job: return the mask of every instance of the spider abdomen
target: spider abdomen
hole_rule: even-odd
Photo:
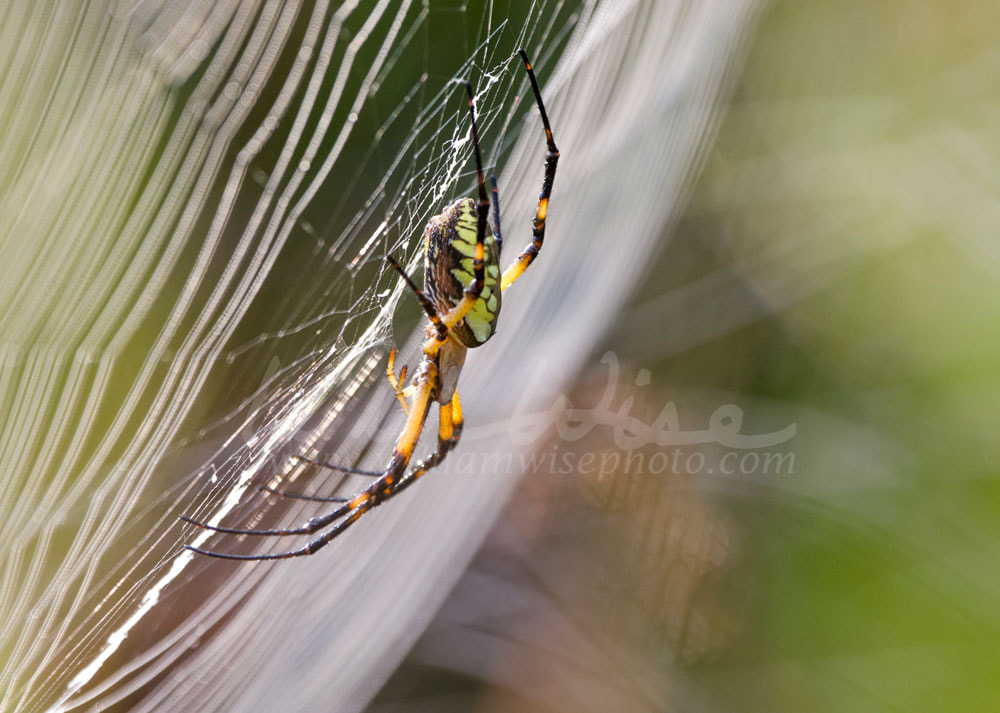
[[[439,313],[444,314],[458,304],[463,299],[466,288],[474,281],[474,261],[477,238],[477,204],[472,198],[463,198],[456,201],[440,214],[431,218],[425,230],[425,280],[424,291],[430,298]],[[487,222],[484,241],[485,281],[482,293],[470,313],[449,332],[465,347],[474,348],[484,343],[494,334],[501,303],[499,249],[491,226]]]

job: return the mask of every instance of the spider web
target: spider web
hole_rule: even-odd
[[[249,540],[192,530],[178,515],[244,528],[299,523],[320,512],[315,505],[259,493],[264,484],[329,495],[354,491],[363,478],[308,471],[292,457],[300,452],[375,469],[383,467],[403,418],[382,375],[389,346],[414,368],[420,331],[420,310],[381,257],[392,252],[419,275],[422,226],[448,202],[471,191],[474,175],[463,79],[473,81],[487,170],[499,173],[507,263],[526,242],[545,150],[516,47],[531,53],[564,156],[552,209],[565,220],[506,308],[491,356],[470,355],[462,387],[486,398],[466,406],[469,427],[462,447],[487,455],[528,447],[510,439],[504,421],[522,400],[543,401],[567,381],[608,324],[667,225],[711,129],[754,4],[534,2],[448,4],[398,1],[373,3],[289,2],[14,4],[0,23],[3,253],[9,265],[1,289],[0,360],[3,568],[0,592],[3,710],[300,710],[334,698],[342,710],[361,708],[441,598],[517,479],[514,472],[441,473],[353,528],[320,555],[280,567],[213,562],[179,549],[184,542],[236,553],[289,550],[287,538]],[[433,433],[416,453],[433,449]]]

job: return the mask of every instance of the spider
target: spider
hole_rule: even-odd
[[[320,535],[299,549],[276,553],[244,555],[227,554],[185,545],[188,550],[218,558],[237,560],[274,560],[315,554],[376,506],[403,491],[432,468],[436,467],[459,442],[464,420],[456,385],[468,350],[482,345],[494,334],[501,304],[501,294],[528,269],[543,245],[548,205],[559,155],[531,63],[523,49],[519,50],[542,121],[547,147],[543,184],[533,222],[532,240],[501,276],[499,265],[502,243],[496,175],[491,178],[495,229],[488,224],[490,201],[485,187],[472,87],[466,82],[472,138],[477,172],[478,198],[460,198],[428,222],[425,231],[424,290],[420,289],[391,254],[385,258],[415,295],[428,319],[422,356],[410,386],[404,390],[406,366],[397,380],[394,364],[395,350],[390,351],[386,374],[407,417],[385,470],[380,472],[342,467],[297,456],[301,460],[325,468],[375,477],[372,483],[350,498],[309,496],[262,488],[273,494],[309,500],[340,503],[337,508],[296,528],[259,530],[217,527],[183,517],[186,522],[221,533],[258,536]],[[439,404],[438,450],[407,470],[432,405]]]

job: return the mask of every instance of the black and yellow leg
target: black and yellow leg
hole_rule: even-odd
[[[458,392],[456,390],[450,403],[440,405],[439,414],[438,453],[440,457],[439,462],[445,455],[456,447],[460,439],[464,423]]]
[[[366,513],[400,491],[406,482],[405,473],[426,420],[431,401],[432,384],[438,379],[436,373],[431,373],[416,389],[405,426],[396,443],[392,457],[384,475],[344,504],[341,509],[348,508],[346,515],[329,530],[299,550],[265,557],[269,559],[278,559],[310,555],[324,547]],[[315,525],[317,530],[336,521],[337,517],[326,516],[312,519],[309,525]]]
[[[477,186],[478,192],[477,211],[478,215],[477,228],[477,242],[480,246],[484,244],[490,204],[485,186],[477,124],[475,117],[474,95],[471,84],[467,82],[466,86],[469,99],[470,120],[477,173]]]
[[[384,478],[351,500],[347,505],[353,508],[345,519],[301,550],[272,558],[280,558],[312,554],[323,547],[351,525],[365,513],[401,492],[431,469],[440,464],[451,450],[458,445],[464,423],[459,398],[456,391],[450,403],[440,405],[439,413],[438,449],[434,454],[416,463],[412,470],[391,480]],[[402,436],[397,444],[390,467],[391,473],[402,474],[412,455],[416,440],[407,440],[404,445]]]
[[[423,293],[411,278],[395,259],[392,255],[386,255],[385,258],[401,277],[417,298],[423,310],[430,321],[435,326],[439,341],[443,341],[447,338],[448,328],[442,321],[430,299]]]
[[[451,402],[440,406],[439,415],[438,447],[435,453],[416,463],[411,471],[407,473],[391,495],[396,495],[421,477],[429,470],[440,464],[451,450],[457,446],[460,440],[464,422],[458,394],[456,391]]]
[[[407,370],[407,366],[403,365],[398,380],[395,374],[394,365],[396,350],[392,348],[389,354],[386,371],[386,375],[395,392],[396,397],[400,404],[404,414],[409,414],[409,407],[406,400],[406,395],[402,386],[405,381]]]
[[[306,525],[297,528],[256,530],[219,527],[202,523],[187,517],[181,519],[202,528],[229,534],[257,536],[275,536],[312,534],[329,527],[327,531],[300,549],[281,553],[246,555],[231,555],[185,545],[188,550],[218,558],[236,560],[274,560],[310,555],[322,548],[354,523],[365,513],[375,507],[398,490],[422,430],[431,402],[431,393],[437,378],[436,373],[431,373],[415,390],[406,423],[396,443],[392,458],[383,474],[367,487],[326,515],[310,519]]]
[[[505,290],[518,279],[533,261],[541,250],[544,240],[548,205],[560,155],[555,143],[549,121],[532,67],[523,49],[519,52],[524,63],[541,117],[547,145],[543,183],[533,223],[533,241],[525,248],[517,259],[504,273],[501,279],[501,291]]]
[[[460,438],[464,424],[464,420],[458,392],[456,391],[452,399],[451,403],[453,435],[452,438],[453,443],[452,448],[457,444]]]
[[[494,224],[494,233],[496,241],[498,254],[502,254],[502,246],[503,240],[502,235],[500,211],[499,194],[496,176],[494,173],[491,177],[491,192],[493,208]]]

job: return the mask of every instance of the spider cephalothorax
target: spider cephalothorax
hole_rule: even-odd
[[[217,527],[183,518],[195,525],[220,532],[245,535],[298,535],[324,532],[300,549],[280,553],[229,555],[185,545],[196,552],[222,558],[250,560],[279,559],[314,554],[377,505],[405,489],[441,461],[459,442],[463,421],[457,386],[467,350],[484,344],[494,335],[501,304],[501,293],[520,277],[538,254],[543,244],[548,205],[559,156],[534,73],[524,50],[520,51],[544,128],[547,149],[542,189],[533,223],[532,240],[501,276],[499,264],[502,240],[496,179],[492,181],[494,226],[490,226],[488,216],[490,203],[484,181],[472,89],[467,83],[471,132],[477,171],[477,198],[461,198],[429,221],[425,231],[425,286],[422,292],[392,256],[386,258],[416,296],[428,318],[427,337],[422,346],[422,356],[409,389],[402,389],[406,367],[397,379],[394,369],[395,351],[391,349],[386,372],[407,419],[384,471],[365,471],[297,457],[304,461],[335,470],[372,476],[376,480],[350,498],[306,496],[263,488],[273,494],[310,500],[341,503],[334,510],[297,528],[262,530]],[[436,451],[407,470],[432,404],[439,403],[438,447]]]

